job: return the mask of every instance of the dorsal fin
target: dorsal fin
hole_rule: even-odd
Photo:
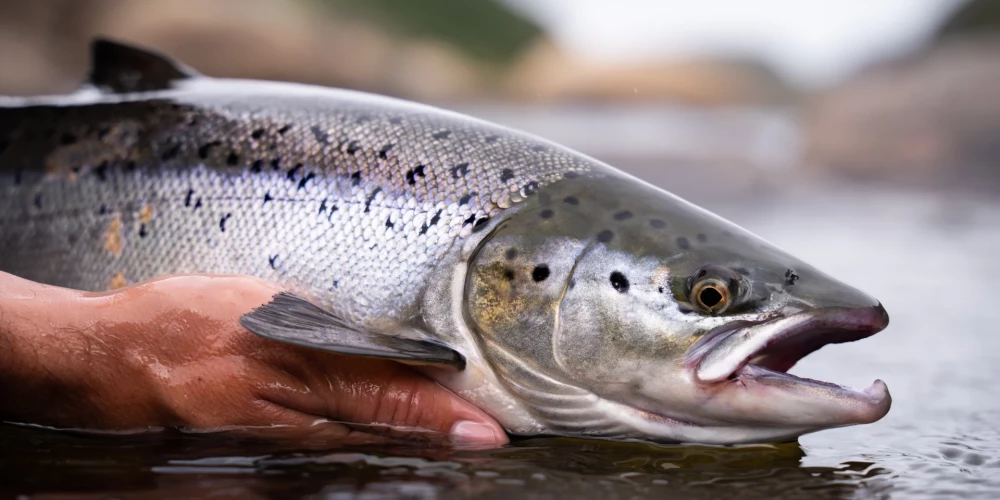
[[[103,91],[117,93],[139,92],[168,89],[174,81],[200,76],[197,72],[159,53],[128,45],[104,38],[95,38],[91,44],[91,68],[88,82]]]

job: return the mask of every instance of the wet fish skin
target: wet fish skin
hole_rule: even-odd
[[[418,315],[413,303],[430,271],[456,241],[539,188],[574,172],[588,172],[596,165],[562,148],[474,120],[391,99],[344,91],[254,82],[222,82],[199,78],[175,90],[135,96],[101,95],[82,105],[45,104],[0,109],[0,134],[9,143],[0,159],[4,178],[0,221],[5,237],[0,246],[4,268],[38,281],[96,291],[179,271],[250,274],[285,283],[356,321],[392,317],[404,322]]]
[[[877,420],[889,410],[890,397],[881,382],[862,392],[784,375],[793,362],[827,343],[857,340],[885,328],[888,318],[878,302],[712,214],[590,158],[541,139],[439,109],[363,93],[283,83],[219,80],[200,76],[157,55],[107,42],[95,43],[94,88],[70,96],[0,100],[0,269],[37,281],[98,291],[177,272],[249,274],[279,283],[292,292],[244,317],[243,324],[256,334],[312,347],[448,367],[427,374],[494,416],[512,433],[728,443],[787,439],[819,429]],[[713,282],[730,307],[711,312],[695,302],[695,288]],[[751,344],[750,334],[771,340]]]

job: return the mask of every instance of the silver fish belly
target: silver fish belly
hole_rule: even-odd
[[[71,96],[0,100],[0,269],[32,280],[86,290],[111,289],[172,273],[227,273],[251,275],[275,282],[290,291],[245,317],[242,324],[258,335],[315,348],[447,368],[430,372],[441,383],[486,410],[513,433],[729,443],[785,439],[819,429],[877,420],[888,411],[890,398],[881,381],[862,392],[787,375],[793,362],[825,344],[861,339],[886,327],[888,318],[878,302],[774,248],[740,228],[586,156],[538,138],[436,108],[364,93],[292,84],[210,79],[156,54],[106,41],[97,41],[89,87]]]

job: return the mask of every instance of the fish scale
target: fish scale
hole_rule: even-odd
[[[127,282],[137,282],[164,274],[205,272],[247,274],[284,283],[317,297],[352,320],[413,316],[420,291],[433,267],[447,254],[453,243],[546,184],[563,179],[564,172],[587,172],[595,167],[588,159],[538,139],[473,120],[392,99],[333,89],[310,89],[293,98],[281,84],[216,87],[211,81],[134,98],[103,94],[83,103],[52,102],[0,109],[0,128],[10,144],[0,158],[2,175],[0,267],[38,281],[89,290],[101,290]],[[114,219],[121,218],[121,254],[106,243]],[[147,205],[153,213],[145,225],[138,216]]]

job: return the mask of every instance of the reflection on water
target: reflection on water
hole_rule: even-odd
[[[766,498],[780,493],[789,498],[838,498],[885,491],[889,484],[880,479],[890,472],[870,462],[852,461],[834,467],[800,466],[803,450],[795,444],[747,446],[734,448],[666,446],[564,439],[523,439],[504,449],[488,451],[461,451],[411,447],[297,451],[221,436],[168,433],[112,437],[56,435],[37,429],[7,427],[0,433],[3,453],[0,462],[5,480],[0,492],[110,494],[119,497],[158,495],[165,497],[198,496],[271,496],[276,494],[328,498],[433,498],[472,494],[485,498],[520,497],[529,491],[541,498],[570,497],[630,498],[636,495],[671,496],[682,498],[757,494]]]
[[[326,450],[301,444],[264,444],[224,435],[184,435],[174,432],[112,437],[74,435],[0,424],[0,494],[66,494],[131,496],[194,497],[435,498],[478,496],[485,498],[623,498],[646,497],[837,498],[928,497],[997,498],[1000,485],[1000,399],[995,383],[1000,377],[1000,309],[995,302],[1000,265],[1000,199],[964,193],[904,191],[790,181],[751,183],[746,175],[707,175],[692,164],[642,159],[633,151],[630,171],[733,220],[827,272],[874,295],[883,302],[892,319],[888,330],[862,342],[831,346],[809,356],[792,370],[798,375],[863,387],[880,377],[887,382],[895,402],[889,415],[877,424],[826,431],[802,437],[799,444],[731,448],[666,446],[559,439],[527,439],[495,451],[454,451],[415,446]]]

